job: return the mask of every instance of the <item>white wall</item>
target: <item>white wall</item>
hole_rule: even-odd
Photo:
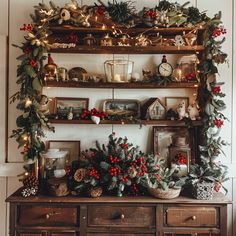
[[[191,3],[203,10],[208,10],[208,14],[212,16],[220,10],[222,11],[224,24],[227,29],[227,40],[222,49],[227,52],[229,56],[229,67],[226,65],[220,65],[220,80],[225,82],[223,89],[227,96],[225,99],[227,106],[225,113],[230,120],[224,127],[221,134],[232,145],[225,148],[226,157],[222,156],[220,159],[231,167],[230,175],[236,177],[234,172],[236,165],[236,134],[232,132],[236,127],[235,117],[236,113],[235,103],[236,99],[236,84],[232,78],[236,76],[235,72],[234,61],[236,61],[235,54],[233,54],[236,44],[233,40],[233,36],[236,36],[236,31],[234,27],[236,9],[236,5],[233,0],[228,0],[224,1],[220,0],[192,0]],[[9,87],[9,96],[17,91],[16,80],[16,72],[17,62],[15,59],[20,52],[15,48],[7,45],[7,38],[9,35],[9,45],[13,43],[18,44],[23,40],[23,32],[18,30],[23,24],[30,22],[29,14],[33,11],[33,5],[37,4],[40,0],[0,0],[0,43],[1,47],[0,54],[0,78],[2,82],[0,86],[0,104],[5,104],[5,101],[6,65],[9,65],[9,75],[8,79]],[[47,140],[58,139],[80,140],[82,149],[87,148],[98,139],[101,143],[106,141],[109,134],[114,131],[120,136],[128,136],[129,140],[134,143],[139,145],[145,151],[150,151],[151,147],[152,127],[148,126],[141,129],[137,126],[116,126],[108,125],[100,126],[90,125],[86,126],[80,125],[56,125],[56,133],[47,133]],[[9,138],[8,143],[8,164],[4,163],[5,159],[5,146],[3,141],[0,145],[0,186],[0,207],[5,210],[0,212],[0,236],[6,236],[7,232],[8,216],[7,209],[4,202],[5,198],[13,192],[19,185],[16,175],[21,172],[21,159],[15,140]],[[111,55],[66,55],[58,54],[53,56],[55,61],[58,65],[70,68],[74,66],[81,66],[90,71],[98,72],[103,70],[103,62],[113,56]],[[98,107],[102,100],[114,97],[112,89],[87,89],[45,88],[44,92],[49,96],[89,97],[90,108]],[[115,98],[132,98],[142,100],[152,96],[156,96],[162,99],[167,96],[173,96],[173,91],[163,90],[116,90],[114,93]],[[128,57],[135,62],[135,70],[140,72],[142,67],[153,67],[159,63],[162,55],[119,55],[122,57]],[[15,119],[18,113],[14,105],[9,105],[7,137],[15,127]],[[236,236],[236,228],[233,234],[232,233],[232,222],[236,223],[236,201],[233,208],[229,208],[229,227],[231,234]],[[227,184],[230,199],[236,199],[236,180],[232,178]],[[156,4],[158,0],[143,1],[137,0],[137,5],[140,10],[143,5],[148,6],[152,6]],[[194,91],[181,89],[174,92],[176,96],[190,96]],[[3,115],[0,119],[0,131],[1,137],[4,137],[5,127],[5,119]],[[9,64],[6,59],[3,44],[9,52]],[[70,0],[53,0],[56,4],[60,5]],[[82,1],[87,4],[95,2],[93,0]],[[175,61],[176,57],[168,57],[171,62]],[[180,4],[187,1],[181,0]]]

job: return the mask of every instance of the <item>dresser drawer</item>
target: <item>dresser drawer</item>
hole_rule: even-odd
[[[28,205],[23,205],[18,207],[18,225],[25,226],[76,226],[78,221],[77,218],[78,218],[77,213],[77,208],[75,207],[68,207],[46,206],[40,205],[36,206]]]
[[[192,206],[190,207],[167,207],[165,211],[166,215],[165,220],[166,220],[165,224],[169,226],[186,227],[190,227],[194,226],[195,227],[199,226],[203,227],[205,226],[210,227],[214,227],[218,226],[218,222],[217,219],[219,214],[218,213],[218,208],[212,207],[196,207]]]
[[[107,206],[88,206],[88,226],[119,227],[146,227],[150,228],[155,227],[155,207],[149,206],[145,207],[125,206],[111,206],[105,205]]]
[[[125,233],[120,234],[108,233],[89,233],[85,235],[88,236],[155,236],[155,234],[145,234],[147,233],[143,234],[139,234]]]

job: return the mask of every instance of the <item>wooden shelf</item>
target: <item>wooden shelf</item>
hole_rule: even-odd
[[[205,47],[201,45],[189,46],[183,46],[179,47],[175,46],[149,46],[143,47],[137,46],[131,47],[133,46],[92,46],[80,45],[82,46],[77,46],[74,48],[55,49],[51,49],[50,52],[55,53],[76,53],[97,54],[159,54],[183,54],[199,52],[204,51]]]
[[[121,121],[123,120],[118,121],[106,120],[102,120],[99,125],[140,125],[138,124],[147,125],[166,126],[186,126],[185,122],[184,121],[174,120],[175,121],[169,120],[141,120],[140,124],[139,122],[125,121],[127,120]],[[65,120],[51,119],[50,122],[54,124],[72,124],[91,125],[95,125],[95,123],[93,121],[89,120]],[[199,121],[193,121],[193,126],[200,126],[202,125],[202,121],[201,120]]]
[[[179,27],[161,28],[151,28],[145,27],[147,28],[141,27],[136,27],[134,28],[118,28],[124,33],[126,33],[130,35],[136,35],[145,31],[148,31],[148,33],[158,33],[158,32],[162,35],[175,35],[184,32],[188,32],[194,29],[194,28]],[[109,29],[109,25],[106,29],[102,29],[102,27],[98,28],[99,27],[84,28],[86,27],[75,27],[67,25],[63,26],[52,26],[48,29],[54,33],[68,33],[72,32],[83,33],[92,33],[90,32],[97,33],[107,33],[112,32],[111,26]],[[206,29],[204,28],[203,28],[198,31],[203,31]]]
[[[169,89],[174,88],[172,89],[181,88],[196,88],[198,87],[198,83],[190,82],[178,82],[180,83],[174,82],[170,83],[166,85],[160,85],[154,82],[150,83],[141,82],[131,83],[117,83],[101,82],[95,83],[97,82],[78,82],[70,81],[66,82],[58,81],[46,81],[44,85],[44,87],[58,87],[79,88],[97,88],[102,89],[106,88],[127,89],[156,89],[161,88],[159,89],[167,88]]]

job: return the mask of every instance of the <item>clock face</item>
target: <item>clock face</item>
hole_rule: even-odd
[[[173,70],[172,66],[168,63],[161,63],[158,68],[159,74],[162,76],[167,77],[171,75],[173,71]]]

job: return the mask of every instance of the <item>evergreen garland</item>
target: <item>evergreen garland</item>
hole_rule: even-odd
[[[42,93],[42,86],[44,78],[43,69],[43,61],[46,59],[45,54],[50,48],[47,38],[50,33],[48,27],[52,25],[71,24],[84,27],[90,27],[90,18],[94,16],[94,10],[98,6],[86,6],[80,7],[76,0],[73,0],[61,8],[50,2],[50,6],[40,3],[35,8],[35,12],[31,16],[35,24],[25,25],[20,29],[26,31],[25,41],[19,47],[22,51],[22,55],[18,56],[19,64],[17,70],[17,83],[20,87],[19,91],[14,94],[11,98],[11,102],[17,101],[17,107],[22,113],[16,120],[18,128],[12,131],[11,137],[14,137],[18,143],[19,148],[23,148],[22,152],[25,163],[29,164],[34,162],[40,158],[40,154],[45,148],[42,138],[44,136],[43,127],[53,130],[47,118],[41,109],[40,102],[44,96]],[[205,157],[210,158],[217,156],[222,152],[221,146],[227,144],[218,136],[219,132],[212,132],[213,128],[220,128],[226,119],[222,112],[225,107],[223,100],[224,95],[221,91],[221,84],[217,83],[216,79],[217,69],[217,64],[226,62],[227,55],[221,51],[221,46],[225,39],[217,39],[226,32],[222,26],[221,17],[221,13],[215,15],[213,19],[208,18],[205,14],[200,13],[198,9],[193,7],[187,8],[187,4],[182,5],[170,3],[167,1],[161,1],[159,5],[154,10],[155,15],[157,10],[166,11],[169,18],[169,26],[174,26],[193,27],[196,22],[200,27],[205,27],[204,45],[206,48],[206,58],[201,64],[199,68],[201,75],[201,83],[198,94],[198,101],[204,117],[205,142],[202,149],[202,153]],[[130,2],[116,3],[110,3],[105,7],[108,13],[117,23],[125,21],[133,17],[142,17],[136,22],[142,22],[143,15],[138,15],[132,16],[135,10]],[[68,18],[63,17],[67,14]],[[164,24],[163,27],[168,25]]]

